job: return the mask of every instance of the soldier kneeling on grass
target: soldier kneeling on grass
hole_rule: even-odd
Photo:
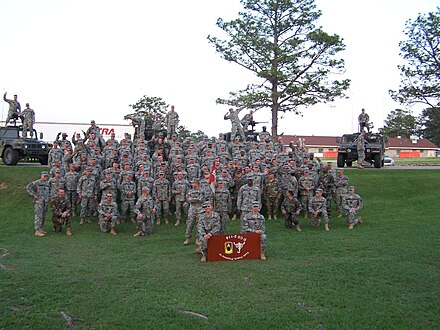
[[[204,213],[201,214],[197,227],[197,233],[198,239],[200,243],[199,247],[194,251],[197,253],[202,253],[201,262],[207,262],[207,250],[208,240],[214,235],[220,234],[222,226],[221,221],[219,214],[213,211],[213,207],[211,201],[207,201],[203,203]]]
[[[240,231],[241,234],[246,234],[253,233],[260,234],[261,260],[266,260],[265,251],[266,253],[267,240],[267,236],[265,232],[265,219],[263,215],[259,213],[260,207],[259,202],[253,202],[252,207],[252,211],[246,214],[243,218]]]
[[[52,219],[54,231],[57,233],[62,231],[62,225],[66,224],[66,236],[72,236],[71,227],[71,205],[67,197],[66,197],[64,189],[60,188],[57,193],[56,197],[52,198],[51,203],[53,215]]]
[[[329,232],[329,216],[328,218],[326,199],[322,196],[323,192],[324,191],[320,188],[319,187],[316,191],[315,196],[310,199],[308,206],[308,210],[312,215],[312,226],[317,227],[320,225],[319,217],[322,216],[324,223],[324,229]]]
[[[142,189],[142,193],[135,205],[134,210],[136,217],[137,224],[136,227],[137,232],[132,236],[136,237],[148,235],[151,235],[153,231],[154,216],[156,211],[153,198],[151,196],[149,187],[145,186]]]
[[[350,186],[348,192],[343,199],[343,208],[345,209],[347,225],[349,230],[353,229],[353,226],[357,224],[362,224],[362,218],[358,216],[359,210],[363,208],[363,203],[362,199],[359,195],[355,193],[355,189],[354,186]]]
[[[290,190],[286,192],[286,197],[283,202],[281,206],[281,211],[285,218],[285,224],[286,228],[293,228],[293,223],[297,231],[301,233],[301,229],[297,217],[300,213],[302,209],[302,205],[299,201],[295,196],[293,191]]]
[[[99,226],[102,232],[109,232],[109,230],[112,235],[116,235],[115,229],[116,223],[118,219],[118,209],[117,205],[113,200],[113,196],[111,193],[107,193],[106,198],[102,200],[98,207],[99,221]]]

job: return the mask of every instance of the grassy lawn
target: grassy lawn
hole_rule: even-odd
[[[51,217],[47,219],[45,230],[49,232],[48,237],[38,238],[33,236],[33,206],[23,187],[38,177],[42,168],[29,166],[0,167],[0,329],[21,329],[27,327],[39,329],[60,329],[66,326],[61,310],[72,318],[76,328],[93,329],[205,329],[216,328],[266,329],[272,327],[279,329],[380,329],[440,329],[440,232],[439,213],[440,171],[374,170],[346,172],[364,199],[363,224],[348,232],[344,220],[331,216],[329,233],[312,227],[302,218],[303,232],[284,229],[282,219],[267,223],[268,242],[267,261],[221,262],[202,264],[193,252],[195,245],[183,247],[184,227],[159,225],[151,237],[133,238],[134,229],[132,224],[127,223],[117,228],[118,234],[115,238],[100,232],[96,223],[79,226],[78,217],[74,218],[72,238],[51,232]],[[230,233],[239,232],[239,222],[231,222],[227,228]],[[187,312],[202,314],[207,319]]]

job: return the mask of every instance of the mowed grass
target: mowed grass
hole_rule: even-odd
[[[39,329],[60,329],[66,326],[61,310],[72,318],[76,328],[93,329],[236,329],[320,329],[419,329],[440,327],[440,170],[346,170],[347,174],[364,199],[365,207],[362,213],[365,222],[351,231],[347,230],[344,220],[331,215],[329,232],[311,227],[308,221],[301,218],[302,233],[284,229],[282,220],[267,222],[268,244],[267,261],[218,262],[202,264],[193,252],[195,245],[183,246],[184,227],[158,225],[151,237],[133,238],[134,228],[130,222],[118,227],[116,238],[100,232],[96,223],[79,226],[78,217],[74,218],[73,237],[52,233],[50,215],[45,226],[48,236],[41,239],[33,236],[33,205],[24,188],[27,183],[39,177],[41,168],[28,166],[10,167],[0,166],[0,256],[0,306],[0,329],[34,328]],[[228,223],[227,232],[239,232],[238,221]],[[206,319],[186,312],[202,314]]]

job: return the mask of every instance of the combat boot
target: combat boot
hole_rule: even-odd
[[[136,223],[135,219],[133,218],[134,217],[130,218],[130,220],[132,223]]]
[[[277,215],[275,213],[273,216],[274,221],[275,220],[277,220]]]
[[[361,224],[363,223],[363,221],[362,217],[358,217],[358,223]]]
[[[195,249],[194,253],[198,254],[202,253],[201,246],[200,245]]]
[[[235,221],[236,219],[236,214],[234,214],[231,220],[231,221]]]
[[[295,225],[296,230],[297,232],[301,232],[302,231],[299,224],[297,225]]]
[[[72,214],[73,218],[74,217],[77,215],[75,211],[73,211]]]
[[[41,228],[38,230],[41,230],[39,231],[45,235],[48,233]]]
[[[190,243],[190,239],[188,238],[187,237],[183,243],[183,245],[189,245]]]
[[[35,232],[35,236],[42,237],[46,236],[45,235],[40,229],[37,229]]]
[[[92,220],[89,218],[88,219],[87,217],[86,222],[90,224],[92,223]]]
[[[195,243],[196,245],[200,245],[200,241],[197,239],[196,238]]]
[[[80,218],[80,225],[83,225],[85,222],[84,218]]]
[[[265,252],[263,251],[261,251],[260,258],[262,261],[266,261],[267,259],[265,255]]]
[[[353,229],[353,225],[351,222],[348,227],[349,230],[352,230]]]
[[[173,225],[178,226],[180,225],[180,220],[176,220],[175,224]]]
[[[268,218],[268,220],[272,220],[272,217],[269,213]]]
[[[325,231],[329,231],[329,226],[330,225],[326,224],[324,226]]]
[[[140,231],[139,231],[133,235],[133,237],[137,237],[141,236],[142,232]]]
[[[338,214],[338,218],[341,218],[342,217],[342,213],[340,211]]]
[[[68,236],[72,236],[71,228],[69,226],[66,230],[66,235]]]
[[[307,211],[304,215],[304,219],[307,219],[308,218],[308,214]]]
[[[116,233],[114,228],[112,228],[110,232],[110,234],[114,236],[118,234]]]
[[[205,263],[207,260],[206,256],[206,252],[203,252],[202,255],[201,260],[200,258],[200,262],[201,262]]]
[[[160,225],[160,219],[156,221],[156,225]]]
[[[164,224],[169,224],[168,217],[165,217],[164,220]]]
[[[363,169],[365,168],[361,165],[357,165],[357,169]]]

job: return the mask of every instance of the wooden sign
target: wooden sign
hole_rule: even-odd
[[[260,234],[224,234],[222,235],[214,235],[208,240],[207,261],[231,261],[255,259],[260,259],[261,256],[260,251]]]

